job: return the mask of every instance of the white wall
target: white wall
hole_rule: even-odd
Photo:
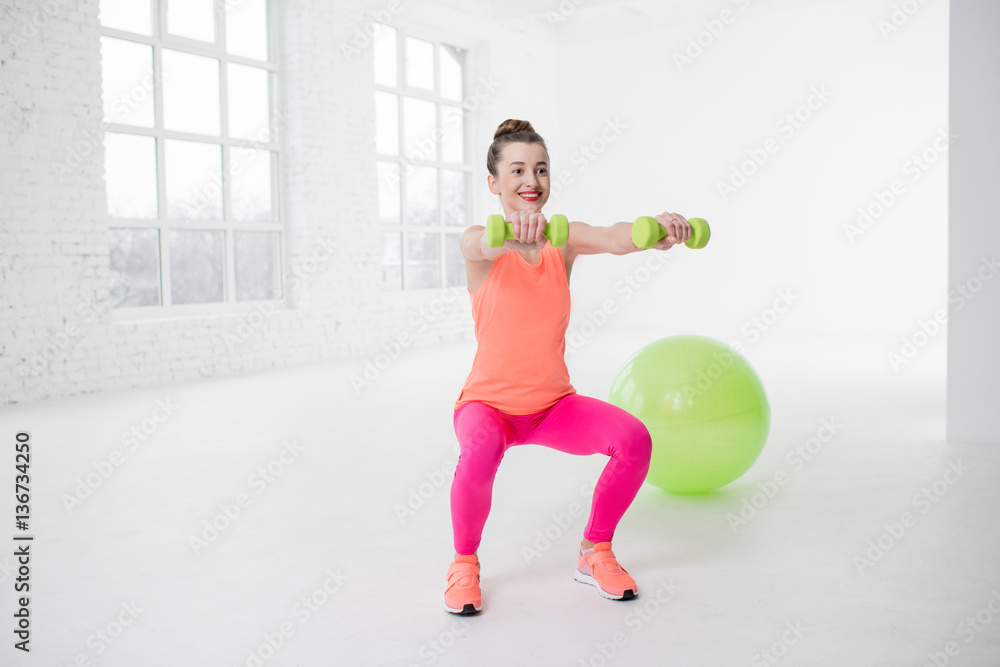
[[[1000,364],[1000,279],[1000,221],[995,196],[1000,177],[1000,129],[997,124],[1000,108],[1000,4],[989,0],[953,0],[951,4],[950,114],[955,131],[973,139],[956,145],[950,164],[949,294],[948,325],[947,436],[952,441],[1000,443],[1000,382],[996,379]]]
[[[648,332],[648,339],[679,333],[700,333],[749,347],[767,345],[778,348],[809,336],[860,338],[870,351],[869,365],[880,373],[905,372],[942,356],[925,352],[944,349],[944,328],[921,352],[894,369],[889,356],[946,302],[947,142],[934,146],[937,135],[947,132],[947,2],[932,0],[918,5],[913,15],[894,14],[893,1],[755,3],[717,0],[710,3],[643,3],[644,15],[624,5],[577,9],[556,24],[561,44],[556,75],[561,118],[552,145],[554,172],[567,168],[571,183],[549,208],[598,225],[668,210],[709,220],[714,236],[706,250],[671,249],[667,266],[645,274],[646,255],[584,259],[574,277],[575,327],[586,332],[587,314],[610,298],[617,309],[606,326]],[[860,207],[878,206],[878,195],[895,199],[870,226],[849,237]],[[719,189],[745,163],[746,183],[723,196]],[[599,138],[608,120],[623,124],[620,135],[603,147]],[[926,150],[935,161],[926,171],[916,168],[911,157]],[[579,148],[591,142],[604,151],[590,162]],[[631,291],[621,280],[649,277],[641,289]],[[798,112],[802,119],[795,128],[784,116]]]

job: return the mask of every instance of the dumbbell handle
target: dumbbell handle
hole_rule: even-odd
[[[633,224],[631,232],[632,240],[636,247],[646,249],[653,247],[669,233],[653,216],[640,216]],[[708,242],[711,234],[708,222],[701,218],[691,218],[687,220],[691,224],[692,236],[684,243],[688,247],[694,249],[704,248]]]
[[[506,240],[514,240],[513,227],[511,223],[505,221],[502,215],[490,215],[487,220],[486,231],[487,243],[489,247],[501,247]],[[566,216],[558,214],[552,216],[547,223],[544,234],[554,248],[559,248],[565,246],[568,238],[568,221]]]

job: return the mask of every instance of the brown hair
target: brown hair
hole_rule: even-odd
[[[504,145],[517,142],[522,143],[538,143],[547,151],[544,139],[535,131],[530,122],[523,120],[507,119],[498,126],[494,136],[494,140],[489,149],[487,157],[487,166],[489,173],[495,177],[498,175],[497,167]]]

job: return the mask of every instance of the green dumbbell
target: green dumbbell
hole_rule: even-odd
[[[639,248],[646,249],[654,247],[659,241],[667,235],[667,231],[654,217],[643,216],[636,219],[633,224],[631,232],[633,243]],[[692,236],[684,243],[688,248],[699,249],[706,246],[710,238],[710,229],[707,221],[701,218],[691,218],[687,220],[691,224]]]
[[[490,215],[487,220],[486,229],[486,236],[488,247],[495,248],[503,246],[505,241],[514,239],[512,224],[505,221],[503,215]],[[544,234],[554,248],[560,248],[566,245],[569,233],[567,217],[558,213],[552,216],[547,223]]]

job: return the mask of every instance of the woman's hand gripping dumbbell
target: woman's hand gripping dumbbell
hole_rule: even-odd
[[[503,246],[506,240],[514,240],[513,229],[511,223],[505,221],[503,215],[490,215],[487,220],[486,229],[487,245],[492,248],[497,248]],[[552,216],[547,222],[544,234],[554,248],[560,248],[566,245],[569,233],[568,220],[564,215],[557,214]]]
[[[653,216],[641,216],[634,221],[631,232],[632,240],[636,248],[645,249],[652,248],[669,233]],[[688,248],[699,249],[706,246],[710,237],[710,229],[708,223],[703,218],[689,218],[688,222],[691,227],[691,237],[684,243]]]

